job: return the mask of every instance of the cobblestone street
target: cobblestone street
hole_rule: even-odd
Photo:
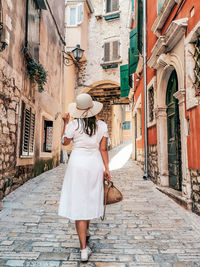
[[[0,266],[5,266],[72,267],[86,266],[91,267],[122,267],[151,266],[172,267],[200,266],[200,217],[185,210],[165,195],[158,191],[153,183],[142,179],[143,172],[131,159],[120,169],[112,171],[113,181],[121,190],[125,199],[120,203],[108,207],[105,221],[96,220],[91,222],[91,234],[90,243],[93,253],[88,264],[81,264],[79,258],[79,244],[74,225],[65,219],[57,216],[59,197],[66,165],[62,165],[31,180],[13,192],[4,199],[0,216]]]

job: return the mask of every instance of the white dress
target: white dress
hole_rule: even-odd
[[[88,220],[98,218],[103,215],[103,199],[104,195],[103,180],[104,164],[99,149],[100,142],[103,136],[108,138],[108,131],[106,123],[100,120],[97,120],[97,127],[96,134],[91,137],[85,133],[84,133],[80,124],[78,130],[78,122],[76,119],[67,124],[62,140],[63,143],[64,137],[73,138],[73,145],[63,183],[60,200],[58,215],[74,220]]]

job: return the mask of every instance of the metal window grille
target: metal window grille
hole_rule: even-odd
[[[194,57],[195,63],[194,73],[195,75],[195,81],[194,85],[196,90],[196,95],[200,96],[200,37],[198,37],[198,38],[194,45],[195,47]]]
[[[35,123],[35,114],[34,114],[32,109],[26,106],[24,102],[22,102],[22,129],[21,152],[21,156],[30,156],[34,155],[34,141]]]
[[[154,89],[152,86],[149,90],[149,120],[151,123],[154,119]]]

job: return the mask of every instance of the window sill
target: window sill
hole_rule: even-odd
[[[114,15],[119,14],[122,12],[120,10],[116,10],[118,11],[108,12],[104,14],[103,13],[103,17]]]
[[[20,159],[31,159],[35,156],[33,155],[29,155],[31,156],[26,155],[28,156],[22,156],[21,154]]]
[[[147,128],[150,128],[156,125],[156,121],[154,119],[152,122],[148,122],[147,124]]]
[[[101,66],[104,66],[114,64],[118,64],[122,63],[122,59],[118,59],[118,60],[109,61],[100,63]]]
[[[142,135],[140,135],[137,139],[136,137],[136,141],[138,141],[142,140]]]
[[[52,158],[52,152],[41,152],[40,155],[40,157],[45,158]]]
[[[105,15],[102,16],[104,16],[104,20],[107,21],[112,21],[118,19],[120,19],[120,12],[115,13],[117,12],[113,13],[115,14],[111,13],[109,13]]]

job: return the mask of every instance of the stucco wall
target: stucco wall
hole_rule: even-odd
[[[40,24],[40,42],[39,59],[47,72],[48,72],[47,83],[44,87],[44,92],[39,93],[36,85],[31,84],[28,76],[23,51],[25,44],[25,30],[26,0],[21,0],[19,4],[13,0],[3,1],[3,22],[7,32],[9,44],[4,51],[0,53],[0,108],[3,112],[0,116],[0,128],[1,140],[6,141],[1,144],[0,153],[0,199],[22,184],[30,178],[39,173],[51,168],[59,163],[60,152],[61,122],[62,102],[63,76],[63,68],[62,55],[63,45],[58,34],[55,24],[49,10],[42,10]],[[22,100],[32,108],[36,112],[35,117],[35,137],[34,156],[20,158],[21,138],[21,112]],[[42,144],[43,118],[53,121],[53,142],[52,153],[42,153]],[[55,9],[55,2],[48,0],[57,21],[60,33],[63,34],[64,26],[62,22],[64,21],[64,2],[60,0]]]
[[[101,15],[105,15],[104,6],[105,1],[93,1],[94,13],[93,13],[89,22],[88,35],[88,49],[90,52],[87,57],[87,68],[86,66],[87,77],[86,75],[88,85],[92,84],[98,81],[108,80],[113,81],[120,83],[120,72],[119,67],[113,69],[103,70],[100,64],[104,55],[104,51],[103,47],[104,41],[109,40],[109,38],[115,38],[120,40],[120,53],[123,65],[128,63],[128,49],[129,39],[128,28],[127,26],[129,22],[128,20],[130,9],[127,1],[119,0],[120,10],[120,19],[116,19],[111,21],[105,21],[103,17],[99,20],[94,16]]]

